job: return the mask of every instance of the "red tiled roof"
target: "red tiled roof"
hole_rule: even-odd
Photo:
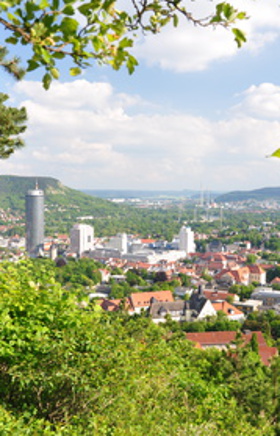
[[[135,293],[131,293],[130,300],[132,304],[133,308],[138,307],[145,307],[150,305],[151,298],[155,298],[157,301],[162,302],[173,302],[174,300],[172,293],[168,290],[164,291],[144,292]]]
[[[204,288],[203,292],[204,296],[208,299],[212,301],[222,300],[226,300],[229,297],[235,297],[235,294],[230,293],[225,291],[217,291],[205,290]]]
[[[218,331],[216,332],[187,333],[186,334],[186,338],[191,341],[195,342],[196,344],[200,344],[201,347],[206,346],[220,346],[227,345],[233,342],[236,338],[236,332],[230,331]],[[268,366],[272,357],[278,354],[278,351],[276,347],[271,347],[267,345],[264,337],[261,331],[254,332],[250,332],[242,335],[243,340],[245,345],[249,343],[252,338],[253,334],[255,334],[257,338],[259,349],[259,354],[263,364]]]
[[[266,345],[262,345],[260,346],[259,347],[259,354],[264,365],[268,366],[270,364],[270,360],[275,356],[278,355],[278,349],[275,347],[270,347]]]
[[[186,338],[191,341],[196,342],[202,345],[210,345],[208,346],[215,345],[225,345],[230,343],[235,340],[236,336],[236,332],[234,331],[217,331],[215,332],[208,332],[190,333],[186,333]]]
[[[260,266],[255,264],[250,264],[252,265],[248,265],[248,270],[249,268],[250,273],[255,274],[260,274],[264,273],[264,271]]]
[[[224,302],[220,302],[212,303],[213,306],[216,311],[221,311],[227,315],[229,317],[237,315],[244,315],[243,312],[238,309],[226,301],[222,301]]]
[[[119,309],[120,307],[120,303],[122,302],[122,299],[116,299],[112,300],[104,299],[100,302],[100,306],[106,311],[110,311],[108,312],[120,310]],[[125,306],[128,310],[130,307],[129,301],[127,298],[125,301]]]

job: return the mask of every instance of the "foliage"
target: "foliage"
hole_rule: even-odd
[[[264,312],[254,312],[248,315],[248,316],[244,323],[244,329],[255,330],[260,330],[268,336],[266,337],[271,337],[275,340],[280,339],[280,315],[276,314],[273,310],[269,310]]]
[[[13,107],[6,106],[4,103],[8,99],[8,95],[0,93],[0,158],[5,159],[9,157],[15,150],[21,148],[24,144],[23,140],[19,135],[25,131],[27,118],[26,112],[25,108],[18,109]],[[0,54],[0,64],[1,62],[1,52]]]
[[[235,284],[229,288],[229,292],[232,293],[237,294],[240,298],[241,300],[245,300],[249,298],[250,298],[251,295],[255,288],[254,284],[247,285]]]
[[[19,64],[20,60],[18,57],[14,57],[10,59],[7,59],[8,55],[8,51],[7,48],[3,47],[0,46],[0,66],[7,72],[12,75],[15,79],[19,80],[20,79],[24,76],[25,72],[22,68],[19,67]]]
[[[255,264],[258,258],[256,255],[250,253],[250,255],[249,253],[246,257],[246,263],[249,265]]]
[[[246,14],[237,10],[231,5],[225,2],[218,4],[212,15],[203,19],[198,19],[186,8],[181,0],[171,1],[131,1],[120,10],[115,0],[108,0],[80,3],[75,0],[42,0],[36,3],[30,1],[24,2],[20,0],[5,0],[0,3],[0,23],[8,34],[4,42],[9,45],[31,46],[32,52],[29,56],[27,72],[42,67],[46,70],[42,82],[46,90],[53,79],[58,79],[60,74],[56,63],[66,58],[70,58],[72,62],[70,73],[73,77],[81,73],[81,68],[88,67],[92,61],[109,64],[117,71],[124,63],[131,74],[138,62],[130,52],[138,31],[146,33],[157,33],[170,22],[177,27],[180,15],[196,25],[207,26],[218,26],[231,27],[235,40],[240,47],[247,39],[240,29],[233,27],[235,22],[246,18]]]
[[[270,282],[275,278],[278,277],[280,277],[280,265],[279,267],[278,265],[274,267],[269,269],[267,272],[267,281]]]
[[[105,435],[110,436],[173,435],[238,436],[242,434],[260,436],[264,434],[272,436],[277,434],[279,403],[277,386],[279,382],[279,359],[276,359],[271,369],[263,367],[256,352],[250,347],[238,347],[233,353],[195,349],[180,331],[170,334],[170,327],[153,325],[149,319],[140,316],[130,317],[124,313],[112,314],[98,312],[93,304],[83,311],[78,305],[75,293],[65,292],[55,280],[55,266],[50,262],[28,260],[17,264],[0,263],[0,378],[1,388],[0,411],[0,433],[7,435],[20,435],[37,434],[51,436]]]
[[[97,262],[88,258],[84,258],[77,260],[69,260],[65,265],[57,267],[55,276],[56,280],[63,286],[72,287],[76,288],[81,286],[86,287],[91,287],[101,282],[101,274],[98,270],[100,266]]]

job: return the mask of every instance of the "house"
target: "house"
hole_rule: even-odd
[[[193,292],[188,302],[189,302],[189,309],[193,312],[193,316],[196,320],[200,320],[205,318],[208,317],[216,316],[216,311],[213,306],[210,300],[209,300],[205,297],[203,289],[201,285],[200,285],[197,290]]]
[[[230,286],[234,284],[241,284],[248,285],[249,283],[249,273],[248,268],[244,267],[242,268],[230,270],[231,269],[225,269],[220,272],[220,273],[216,274],[215,279],[218,283],[225,285]]]
[[[150,306],[149,313],[154,323],[166,322],[167,315],[174,321],[184,322],[183,321],[191,322],[205,318],[211,316],[216,316],[216,312],[209,300],[207,300],[200,290],[193,293],[190,299],[186,301],[182,300],[178,300],[173,302],[164,302],[152,301]]]
[[[220,302],[212,303],[213,306],[217,313],[219,311],[224,313],[229,320],[236,321],[240,321],[244,320],[245,316],[244,313],[234,306],[226,301],[224,301]]]
[[[129,314],[139,314],[143,310],[148,310],[153,302],[168,303],[175,302],[171,291],[168,290],[166,291],[140,292],[136,293],[132,293],[131,296],[125,299],[118,299],[110,300],[105,298],[99,303],[102,308],[106,311],[115,311],[120,310],[120,307],[122,304]]]
[[[152,302],[149,310],[149,314],[153,322],[157,324],[159,323],[166,322],[167,315],[174,321],[186,321],[186,314],[187,310],[188,302],[183,300],[178,300],[173,302],[160,302],[156,301]]]
[[[215,332],[187,333],[186,334],[186,338],[194,343],[203,349],[211,347],[217,348],[221,350],[226,349],[229,347],[233,348],[237,346],[234,343],[236,336],[236,332],[230,331],[217,331]],[[242,334],[242,338],[244,342],[244,345],[248,344],[251,340],[254,333],[258,343],[259,355],[263,364],[269,366],[272,358],[278,354],[277,348],[268,346],[263,335],[261,331],[257,331],[255,332],[249,332]]]
[[[143,310],[147,310],[150,306],[152,302],[161,302],[159,303],[168,302],[174,302],[174,299],[171,291],[169,290],[165,290],[167,291],[156,291],[146,292],[132,293],[129,298],[130,304],[130,313],[140,313],[142,309]]]
[[[239,301],[239,297],[237,294],[233,294],[228,292],[224,290],[207,289],[203,289],[205,290],[203,291],[206,298],[213,302],[228,301],[226,300],[230,299],[235,302]]]
[[[111,275],[110,271],[107,270],[103,268],[104,269],[99,269],[99,271],[101,275],[101,282],[104,283],[108,283],[109,281],[110,275]]]
[[[266,282],[266,271],[260,266],[256,264],[252,264],[247,266],[249,270],[249,283],[251,283],[255,282],[259,284],[264,285]]]
[[[258,265],[253,264],[251,265],[247,265],[239,268],[233,269],[224,269],[215,275],[215,280],[219,283],[225,284],[229,286],[229,285],[238,284],[248,285],[255,282],[262,284],[266,284],[266,274],[265,270]]]

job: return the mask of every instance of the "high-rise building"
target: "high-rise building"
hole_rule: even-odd
[[[184,251],[188,254],[190,253],[194,253],[196,248],[195,246],[194,237],[194,232],[190,229],[192,228],[188,227],[182,226],[179,233],[179,249]]]
[[[94,240],[94,230],[92,226],[85,224],[75,224],[72,228],[70,234],[70,251],[79,255],[79,257],[82,253],[93,250]]]
[[[26,195],[26,249],[30,257],[37,257],[43,249],[44,239],[44,191],[39,189],[38,188],[37,183],[35,189],[29,190]]]

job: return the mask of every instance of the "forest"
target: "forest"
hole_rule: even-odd
[[[142,315],[130,316],[121,311],[117,313],[104,313],[94,302],[80,303],[86,298],[72,289],[67,289],[56,279],[58,267],[45,260],[25,260],[15,264],[2,262],[0,268],[0,378],[1,388],[0,421],[0,435],[132,435],[194,435],[250,435],[259,436],[280,434],[279,417],[279,389],[280,361],[277,357],[268,368],[261,363],[253,340],[245,347],[237,334],[235,351],[202,350],[196,348],[186,338],[183,330],[173,331],[168,324],[158,326],[153,324],[148,317]]]

